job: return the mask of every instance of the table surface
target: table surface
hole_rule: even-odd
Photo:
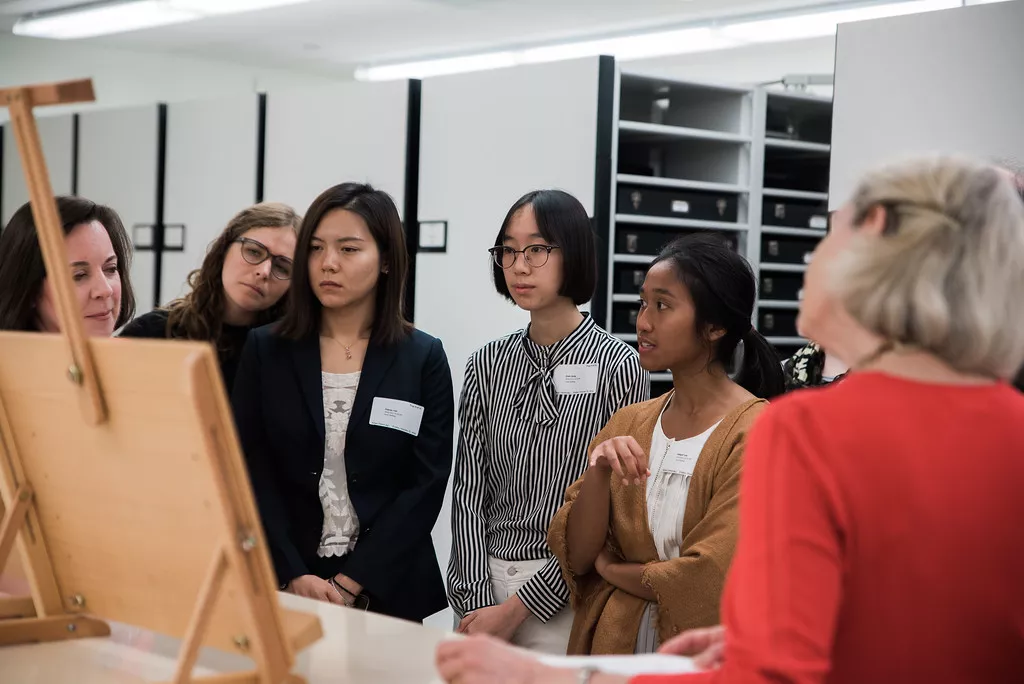
[[[454,636],[439,629],[281,593],[281,606],[319,615],[324,633],[323,638],[297,654],[295,673],[305,676],[309,684],[337,683],[356,684],[440,684],[434,665],[434,654],[437,643]],[[120,623],[111,623],[111,636],[63,642],[0,647],[0,679],[5,684],[122,684],[171,680],[181,640]],[[252,669],[251,660],[239,655],[207,649],[201,653],[194,675],[198,676]]]

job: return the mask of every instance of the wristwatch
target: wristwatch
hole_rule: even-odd
[[[578,674],[577,684],[590,684],[595,674],[597,674],[599,671],[596,667],[588,666],[581,669]]]

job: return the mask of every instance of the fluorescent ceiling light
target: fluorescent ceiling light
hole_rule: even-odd
[[[78,39],[150,28],[195,20],[210,16],[243,12],[300,3],[309,0],[120,0],[110,2],[94,3],[70,9],[41,13],[19,19],[12,29],[14,34],[34,37],[58,39]]]
[[[842,10],[725,25],[718,29],[722,34],[746,43],[773,42],[802,39],[834,35],[839,24],[939,10],[956,8],[963,6],[961,0],[918,0],[910,2],[895,3]]]
[[[610,54],[621,61],[717,50],[756,44],[834,35],[838,24],[842,23],[961,7],[963,0],[915,0],[870,5],[861,4],[852,8],[796,14],[768,16],[762,19],[688,27],[675,30],[541,46],[515,50],[506,50],[449,58],[432,59],[378,66],[363,66],[356,69],[354,78],[365,81],[375,81],[426,77]]]

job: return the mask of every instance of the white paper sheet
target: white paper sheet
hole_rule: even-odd
[[[543,656],[538,659],[543,663],[552,667],[576,669],[586,666],[594,667],[605,673],[632,676],[643,674],[678,674],[700,672],[689,658],[656,654],[647,654],[632,656]]]

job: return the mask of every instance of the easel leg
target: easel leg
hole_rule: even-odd
[[[202,644],[202,636],[213,612],[217,594],[227,569],[227,559],[223,549],[218,549],[205,577],[196,606],[187,630],[172,683],[177,684],[188,684],[191,680],[190,675]]]
[[[39,618],[10,619],[0,620],[0,646],[41,642],[47,642],[82,638],[110,636],[109,626],[103,621],[83,616],[71,615]]]
[[[14,545],[17,534],[24,524],[32,498],[32,489],[27,483],[22,483],[16,492],[13,503],[6,512],[0,525],[0,571],[5,567]]]

